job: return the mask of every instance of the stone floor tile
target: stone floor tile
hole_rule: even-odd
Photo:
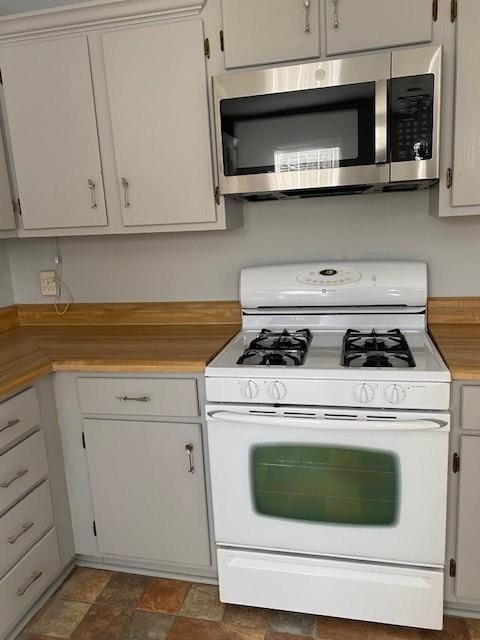
[[[466,620],[465,619],[445,616],[444,621],[444,627],[442,631],[427,630],[423,629],[419,630],[419,636],[421,640],[470,640],[470,635]]]
[[[222,620],[224,613],[225,605],[219,601],[218,587],[213,585],[199,584],[193,584],[188,593],[179,612],[179,615],[190,618],[196,618],[219,622],[218,621]]]
[[[165,640],[175,618],[171,615],[147,612],[137,610],[132,615],[127,625],[127,627],[122,633],[120,640]]]
[[[93,603],[104,588],[112,576],[111,572],[107,571],[81,567],[77,567],[55,595],[55,597],[70,600],[82,602]]]
[[[162,579],[153,578],[149,581],[145,590],[137,606],[139,610],[164,613],[176,614],[182,605],[192,584],[185,581]]]
[[[220,623],[217,636],[215,636],[216,640],[264,640],[266,632],[266,629],[258,628],[250,628],[236,624]]]
[[[480,640],[480,619],[468,619],[466,622],[468,629],[470,634],[471,640]]]
[[[131,612],[123,610],[121,607],[108,603],[96,602],[90,609],[72,636],[72,640],[118,640],[123,630],[127,628]]]
[[[418,629],[393,625],[370,623],[368,631],[368,640],[420,640],[420,633]]]
[[[332,617],[322,616],[317,618],[316,638],[320,640],[367,640],[369,631],[371,624],[366,622]]]
[[[250,628],[257,628],[266,629],[270,620],[272,614],[272,610],[260,608],[236,605],[226,605],[223,621],[224,623],[233,624]]]
[[[134,574],[124,573],[115,573],[108,582],[103,590],[98,597],[97,602],[108,603],[119,606],[127,610],[131,610],[135,609],[150,580],[148,577]]]
[[[316,620],[315,616],[301,613],[278,611],[273,611],[270,622],[270,627],[271,631],[309,637],[315,637]]]
[[[219,623],[205,620],[177,617],[174,622],[167,637],[167,640],[217,640],[219,629]]]
[[[53,599],[50,603],[43,611],[41,616],[36,619],[28,628],[28,632],[33,635],[66,639],[70,638],[89,610],[91,605],[87,603],[57,599]]]
[[[268,631],[265,640],[305,640],[305,636],[294,635],[287,633],[281,633],[273,631]],[[358,640],[363,640],[359,638]]]

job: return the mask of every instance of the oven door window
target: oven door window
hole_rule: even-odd
[[[369,82],[342,86],[227,99],[223,99],[220,103],[224,172],[226,176],[279,172],[291,172],[375,164],[375,82]]]
[[[254,447],[251,453],[251,469],[254,505],[258,513],[270,516],[323,523],[333,523],[370,526],[386,526],[395,524],[399,505],[398,488],[399,472],[396,454],[390,452],[358,448],[314,445],[293,445],[273,444]]]

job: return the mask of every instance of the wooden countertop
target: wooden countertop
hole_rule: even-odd
[[[208,363],[239,330],[241,324],[233,311],[227,319],[220,314],[216,323],[214,314],[208,320],[201,314],[197,317],[194,309],[188,309],[189,317],[187,323],[174,324],[168,320],[158,318],[159,324],[139,324],[138,319],[131,324],[124,320],[120,324],[109,325],[106,320],[89,326],[78,324],[67,325],[64,316],[56,323],[21,326],[13,322],[11,309],[0,312],[0,323],[5,329],[0,335],[0,395],[4,395],[51,372],[58,371],[156,372],[203,372]],[[175,314],[179,314],[178,303],[175,307]],[[195,324],[195,317],[201,320]]]

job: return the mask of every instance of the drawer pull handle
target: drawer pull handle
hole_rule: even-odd
[[[340,25],[339,20],[338,6],[339,0],[333,0],[334,9],[333,20],[333,27],[338,29]]]
[[[195,471],[193,454],[193,450],[194,448],[192,443],[189,443],[185,445],[185,449],[187,453],[188,459],[188,473],[189,473],[193,474]]]
[[[17,480],[28,474],[29,470],[27,469],[21,469],[9,480],[8,481],[0,482],[0,487],[3,488],[9,488],[11,484],[12,484]]]
[[[0,428],[0,433],[4,431],[17,425],[20,421],[19,419],[11,419],[13,420],[9,420],[7,424]]]
[[[125,395],[121,395],[123,396],[117,396],[117,399],[123,402],[133,401],[136,402],[150,402],[151,398],[148,396],[143,396],[133,397]]]
[[[88,185],[90,192],[90,201],[91,207],[92,209],[96,209],[98,208],[96,191],[96,184],[92,179],[88,179]]]
[[[33,573],[32,573],[27,583],[16,591],[17,596],[23,596],[34,583],[39,579],[40,579],[43,574],[43,571],[37,571]]]
[[[310,23],[311,0],[304,0],[305,14],[305,25],[304,32],[308,34],[311,30]]]
[[[132,205],[131,204],[129,196],[129,184],[128,180],[124,177],[121,178],[121,179],[124,195],[124,208],[128,208]]]
[[[10,544],[14,544],[27,532],[34,526],[34,522],[30,522],[23,525],[18,533],[11,536],[6,541]]]

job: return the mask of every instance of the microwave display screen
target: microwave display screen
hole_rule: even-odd
[[[293,172],[373,164],[375,151],[374,127],[375,107],[375,82],[229,99],[222,100],[220,104],[224,169],[224,175],[247,175],[251,174]]]

